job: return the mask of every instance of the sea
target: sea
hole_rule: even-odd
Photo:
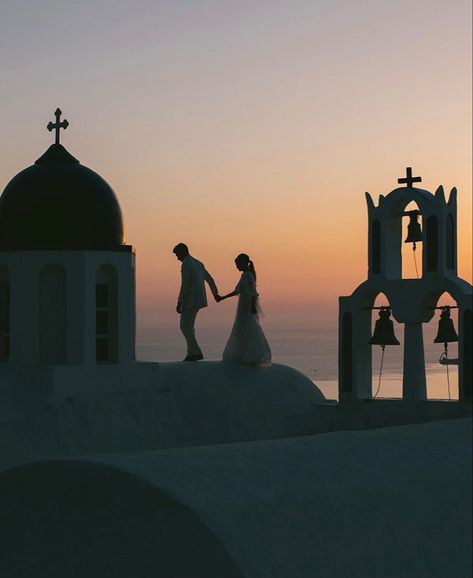
[[[334,324],[318,324],[309,320],[303,323],[290,323],[286,319],[284,323],[272,322],[263,323],[264,330],[271,347],[274,362],[284,364],[297,369],[311,379],[323,393],[327,399],[338,399],[338,327]],[[177,324],[165,324],[146,322],[139,325],[137,331],[137,358],[144,361],[180,361],[185,355],[185,344]],[[458,399],[458,367],[454,365],[445,366],[438,363],[444,345],[433,343],[437,328],[433,322],[424,325],[424,347],[426,367],[427,393],[429,399]],[[386,346],[381,374],[381,347],[372,345],[372,392],[378,398],[402,398],[403,339],[402,327],[398,325],[396,335],[401,344],[397,346]],[[229,334],[229,326],[200,323],[197,328],[198,339],[207,360],[220,360]],[[449,345],[449,358],[458,358],[458,345],[454,343]]]

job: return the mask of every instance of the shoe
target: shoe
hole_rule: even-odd
[[[188,354],[184,360],[183,360],[184,362],[191,361],[198,361],[204,359],[204,358],[202,354]]]

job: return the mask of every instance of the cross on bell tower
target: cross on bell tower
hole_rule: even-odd
[[[65,118],[61,123],[60,118],[62,112],[58,107],[55,112],[56,121],[55,123],[49,122],[46,128],[51,132],[55,128],[55,144],[59,144],[60,136],[60,128],[66,129],[69,125],[69,123]]]
[[[412,174],[412,167],[406,167],[406,177],[404,178],[399,178],[398,181],[399,184],[406,184],[406,187],[411,188],[413,183],[422,181],[422,177],[413,177]]]

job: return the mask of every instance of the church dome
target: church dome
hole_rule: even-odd
[[[34,164],[20,172],[9,182],[0,198],[0,249],[6,250],[87,249],[91,250],[116,249],[125,244],[124,229],[121,210],[116,196],[113,190],[105,180],[92,170],[82,165],[61,144],[53,144]]]

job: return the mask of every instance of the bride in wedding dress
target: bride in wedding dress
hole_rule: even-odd
[[[242,272],[240,280],[234,291],[226,295],[217,297],[217,302],[235,296],[239,296],[236,316],[231,333],[223,353],[223,361],[240,363],[244,365],[257,366],[268,365],[271,361],[271,350],[259,322],[259,308],[258,295],[256,287],[256,274],[254,266],[248,255],[241,253],[235,260],[235,264],[238,270]]]

